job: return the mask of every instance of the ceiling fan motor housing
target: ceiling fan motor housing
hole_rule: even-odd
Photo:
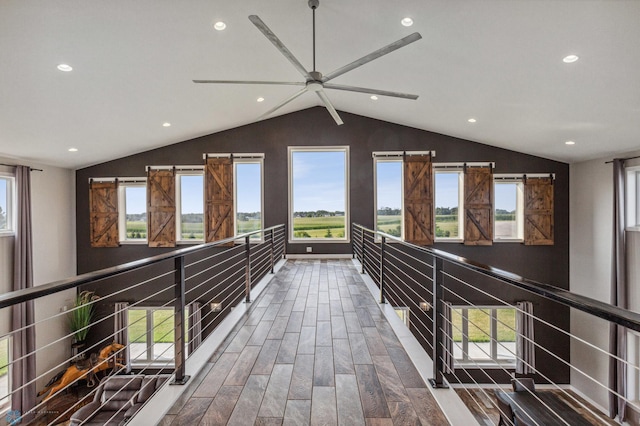
[[[316,9],[319,7],[319,0],[309,0],[308,3],[308,4],[310,8],[315,10]]]

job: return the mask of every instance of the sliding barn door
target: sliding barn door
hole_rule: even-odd
[[[492,245],[493,239],[493,176],[491,167],[469,167],[465,169],[464,182],[464,245]]]
[[[148,217],[148,243],[149,247],[175,247],[176,243],[176,207],[175,184],[175,170],[156,170],[150,169],[148,172],[147,185]]]
[[[554,245],[554,205],[553,178],[529,178],[525,180],[524,187],[524,237],[526,245]]]
[[[119,247],[118,218],[118,207],[117,182],[90,182],[90,229],[91,247]]]
[[[234,236],[234,219],[233,214],[234,210],[233,185],[233,162],[231,157],[212,157],[206,159],[205,178],[205,224],[206,242],[211,242],[226,239]],[[233,245],[232,241],[229,245]]]
[[[404,160],[404,205],[405,209],[404,222],[405,241],[418,245],[432,245],[434,240],[433,231],[434,227],[433,218],[433,179],[431,155],[416,155],[414,156],[406,156]]]

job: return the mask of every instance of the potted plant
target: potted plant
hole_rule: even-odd
[[[82,291],[77,296],[74,302],[73,310],[69,313],[69,325],[74,338],[74,342],[72,346],[76,351],[80,348],[84,346],[94,314],[94,303],[99,297],[94,292],[88,291]]]

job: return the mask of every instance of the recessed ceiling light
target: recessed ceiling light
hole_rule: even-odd
[[[575,145],[575,142],[573,141],[566,141],[565,144],[568,145]]]
[[[369,98],[375,101],[376,100],[378,100],[378,97],[375,95],[373,95]]]
[[[214,24],[214,28],[219,31],[221,31],[225,29],[226,28],[226,24],[224,22],[220,21],[219,21]]]
[[[576,55],[572,55],[574,54],[566,56],[563,58],[563,62],[567,63],[571,63],[575,62],[580,58]]]
[[[161,125],[164,127],[170,127],[171,125],[171,123],[167,122],[165,122]]]
[[[58,70],[65,72],[69,72],[73,70],[73,69],[70,65],[66,64],[59,64],[57,67]]]
[[[406,17],[401,20],[401,24],[406,27],[412,26],[413,25],[413,21],[410,17]]]
[[[469,118],[468,121],[470,123],[475,123],[478,121],[474,118]]]
[[[257,102],[263,102],[265,99],[262,97],[258,97],[257,100]]]
[[[78,150],[77,148],[73,147],[67,149],[69,150],[67,151],[72,152],[77,152]]]

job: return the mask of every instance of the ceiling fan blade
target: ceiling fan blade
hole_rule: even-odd
[[[306,84],[303,82],[287,82],[265,81],[254,81],[232,80],[191,80],[195,83],[203,83],[226,84],[252,84],[275,85],[295,85],[302,86]]]
[[[266,118],[269,115],[285,105],[294,100],[301,95],[307,91],[307,87],[305,87],[299,91],[295,93],[266,112],[259,117],[259,120]]]
[[[416,32],[397,41],[379,49],[365,56],[326,75],[322,78],[322,82],[326,82],[347,72],[363,65],[371,61],[394,51],[405,46],[422,38],[422,36]]]
[[[343,122],[336,110],[324,91],[322,90],[321,90],[316,91],[316,92],[335,121],[337,125],[341,125],[344,123]]]
[[[274,45],[290,62],[307,80],[311,80],[312,78],[310,74],[280,40],[267,26],[257,15],[250,15],[249,19]]]
[[[322,86],[328,89],[333,89],[347,91],[366,93],[370,94],[401,98],[415,100],[418,98],[418,95],[408,94],[399,92],[395,92],[382,90],[365,88],[347,85],[339,85],[327,83]]]

